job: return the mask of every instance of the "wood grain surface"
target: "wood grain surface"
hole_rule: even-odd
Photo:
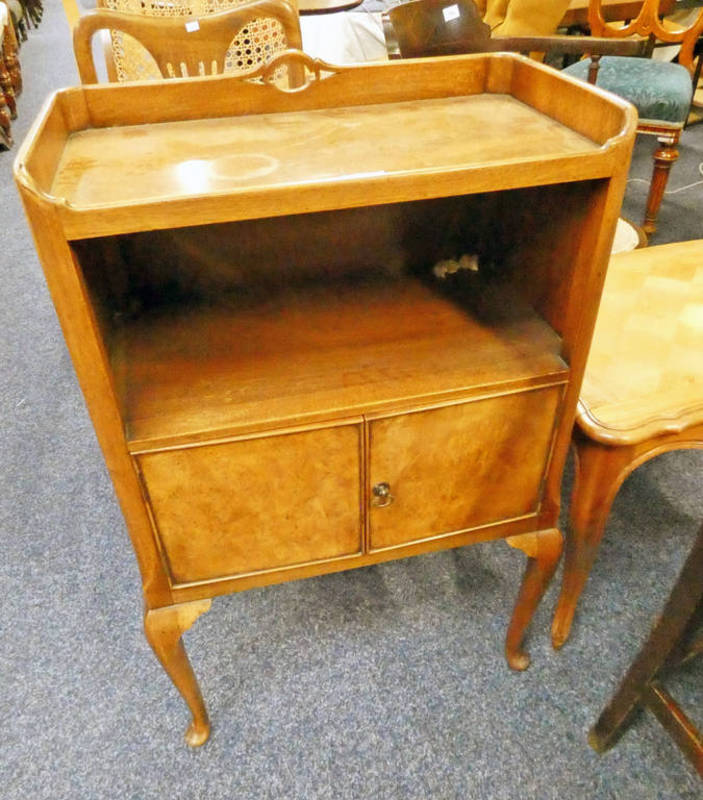
[[[534,312],[479,319],[416,280],[394,282],[308,288],[239,310],[203,308],[173,318],[165,313],[125,327],[112,357],[132,451],[155,449],[245,431],[347,416],[371,409],[440,401],[442,397],[473,393],[494,385],[525,386],[539,380],[563,378],[567,370],[560,356],[560,339]]]
[[[388,482],[395,500],[386,508],[371,508],[370,539],[372,548],[380,548],[533,513],[537,510],[554,429],[554,422],[562,393],[560,386],[478,400],[445,408],[381,419],[371,423],[369,484]]]
[[[358,426],[349,426],[143,455],[138,459],[156,526],[175,584],[206,580],[266,570],[357,553],[361,551],[360,478],[360,434]]]
[[[703,241],[697,240],[614,255],[611,260],[581,395],[578,422],[590,436],[605,443],[633,444],[661,433],[679,432],[691,425],[703,422]]]
[[[50,192],[81,209],[208,194],[270,189],[292,183],[314,183],[360,178],[377,173],[392,174],[452,168],[499,160],[522,161],[556,155],[594,153],[596,144],[508,96],[478,95],[461,98],[441,98],[379,106],[374,105],[228,119],[187,121],[80,131],[69,136]],[[516,150],[514,144],[519,135],[520,147]]]
[[[491,56],[456,56],[446,70],[441,60],[423,59],[342,68],[317,66],[334,74],[299,92],[287,93],[234,78],[220,77],[165,82],[156,93],[151,85],[91,86],[66,91],[48,108],[18,155],[17,178],[57,207],[69,239],[191,224],[196,214],[200,224],[357,206],[602,177],[614,170],[613,155],[625,145],[636,120],[633,110],[625,102],[510,53]],[[73,154],[63,153],[64,168],[59,169],[56,147],[44,148],[49,117],[59,116],[65,131],[77,140]],[[232,127],[242,130],[236,155],[230,152]],[[393,123],[383,107],[396,109],[403,124]],[[451,136],[437,119],[459,125]],[[106,158],[107,171],[95,165],[95,155]],[[152,151],[146,153],[139,140],[152,141]],[[113,145],[131,158],[110,155]],[[277,163],[284,155],[291,167]]]

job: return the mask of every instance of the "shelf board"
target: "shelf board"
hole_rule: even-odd
[[[265,299],[250,298],[199,308],[161,311],[123,322],[113,339],[112,361],[131,450],[138,451],[178,445],[240,433],[348,417],[414,405],[421,406],[498,387],[500,391],[566,379],[567,368],[559,355],[561,340],[535,312],[489,291],[473,292],[475,309],[416,279],[386,279],[354,284],[341,282],[288,289]]]

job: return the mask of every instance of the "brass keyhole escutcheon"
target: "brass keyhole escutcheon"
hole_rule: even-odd
[[[382,482],[373,486],[372,491],[373,496],[371,500],[371,505],[377,508],[383,508],[389,506],[394,501],[394,497],[391,493],[389,484],[386,482]]]

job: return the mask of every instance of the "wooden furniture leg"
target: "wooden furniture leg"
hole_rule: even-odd
[[[10,112],[4,101],[2,93],[0,91],[0,150],[12,148],[13,141],[11,133],[11,119]]]
[[[19,47],[13,26],[8,24],[3,40],[3,53],[5,66],[9,74],[11,84],[14,90],[15,97],[19,96],[22,90],[22,81],[20,65],[18,54]]]
[[[12,119],[16,118],[17,114],[16,106],[15,93],[12,80],[8,71],[5,65],[4,53],[0,53],[0,90],[3,94],[5,103],[9,110]]]
[[[659,145],[654,154],[654,169],[646,206],[643,229],[648,236],[656,231],[656,219],[661,204],[668,180],[671,168],[680,155],[677,147],[681,133],[679,129],[668,135],[658,136]]]
[[[630,667],[621,685],[589,733],[589,744],[599,752],[604,752],[613,746],[636,710],[641,706],[650,708],[703,778],[703,737],[658,680],[661,673],[672,665],[672,660],[678,660],[682,646],[692,633],[692,620],[699,618],[703,599],[703,531],[702,527],[662,613],[637,657]]]
[[[575,430],[574,443],[576,455],[576,475],[570,503],[570,529],[566,540],[564,571],[561,590],[552,626],[552,643],[555,648],[560,648],[568,639],[576,607],[595,559],[613,501],[621,484],[634,468],[634,456],[632,447],[610,447],[591,441]]]
[[[6,53],[5,60],[5,65],[8,72],[15,96],[16,97],[22,92],[22,79],[19,61],[16,52],[11,51]]]
[[[516,670],[524,670],[529,666],[530,660],[529,654],[522,648],[525,632],[540,601],[554,573],[562,552],[563,538],[561,533],[557,528],[515,536],[507,539],[508,544],[525,552],[528,558],[524,575],[506,637],[505,652],[509,666]]]
[[[198,683],[187,656],[181,637],[183,633],[189,629],[199,616],[210,609],[211,599],[206,599],[154,609],[146,609],[144,623],[146,637],[157,657],[186,702],[192,714],[193,719],[185,734],[186,742],[192,747],[200,746],[207,741],[210,731],[210,723]]]

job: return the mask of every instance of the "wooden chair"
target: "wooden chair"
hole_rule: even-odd
[[[569,636],[576,606],[591,569],[613,500],[626,477],[642,463],[665,451],[688,448],[703,448],[703,240],[657,246],[619,254],[611,258],[580,397],[574,439],[576,458],[576,476],[571,501],[571,525],[567,538],[561,591],[552,627],[553,646],[561,647]]]
[[[654,171],[642,227],[648,235],[656,231],[656,219],[671,168],[678,155],[676,147],[689,111],[693,92],[694,52],[696,41],[703,31],[703,8],[693,24],[682,30],[674,30],[664,26],[657,16],[658,0],[644,0],[639,16],[627,24],[609,24],[604,21],[600,8],[602,0],[590,0],[589,9],[592,37],[493,37],[471,0],[413,0],[389,10],[388,15],[402,57],[411,57],[505,50],[532,51],[571,54],[582,52],[592,55],[592,59],[579,61],[565,68],[566,74],[594,83],[627,99],[637,107],[640,117],[637,131],[658,136],[659,145],[654,154]],[[656,40],[682,44],[678,65],[640,57],[651,53]],[[628,51],[624,45],[632,36],[639,37],[638,52]],[[457,7],[459,16],[448,11]]]
[[[586,52],[591,56],[589,81],[595,82],[601,56],[605,54],[623,54],[638,56],[645,55],[647,44],[644,40],[617,40],[587,36],[563,36],[521,35],[494,37],[473,0],[411,0],[389,9],[385,17],[384,30],[390,57],[410,58],[480,52],[516,51],[527,54],[534,53],[581,55]]]
[[[660,0],[645,0],[637,17],[625,23],[607,23],[603,17],[600,0],[590,0],[588,13],[589,25],[593,36],[608,38],[620,38],[634,36],[648,37],[651,43],[681,44],[677,64],[650,59],[617,58],[607,57],[602,59],[596,84],[632,102],[639,111],[638,132],[656,136],[659,142],[654,154],[654,169],[643,224],[644,231],[649,235],[656,230],[656,220],[672,165],[678,157],[677,145],[691,106],[695,68],[694,48],[703,31],[703,8],[692,23],[686,29],[666,24],[659,17]],[[567,73],[583,79],[587,77],[588,65],[578,62],[564,69]]]
[[[632,19],[639,13],[643,0],[601,0],[601,9],[604,19],[609,22],[619,22]],[[588,9],[590,0],[571,0],[566,13],[561,21],[561,27],[571,28],[578,32],[588,32]],[[660,13],[669,14],[674,10],[677,0],[660,0]]]
[[[90,12],[80,17],[74,29],[73,42],[80,78],[83,83],[98,83],[91,46],[93,35],[99,30],[110,30],[126,34],[138,41],[151,55],[161,78],[188,77],[234,71],[250,71],[260,63],[265,63],[277,53],[275,37],[250,48],[256,51],[251,58],[245,56],[233,65],[227,58],[232,40],[246,30],[253,21],[264,20],[281,29],[288,48],[301,50],[301,40],[298,16],[294,6],[284,0],[255,0],[222,12],[200,18],[166,17],[152,17],[101,9]]]
[[[263,65],[274,55],[290,48],[300,49],[300,45],[292,43],[280,21],[270,16],[265,15],[250,18],[246,26],[237,31],[229,45],[225,61],[225,72],[229,74],[242,74]],[[210,0],[170,0],[166,2],[143,3],[139,0],[97,0],[98,8],[143,16],[184,21],[184,18],[202,18],[247,4],[250,0],[219,0],[215,3]],[[122,81],[156,79],[160,77],[158,69],[142,46],[133,37],[113,29],[105,50],[108,76],[110,81]],[[297,11],[297,4],[291,0],[281,0],[291,6]],[[70,0],[64,0],[65,7]]]
[[[647,641],[630,667],[619,688],[589,733],[589,742],[595,750],[602,753],[611,748],[622,734],[636,711],[643,707],[651,710],[698,772],[703,778],[703,736],[662,684],[662,680],[673,668],[703,651],[703,640],[698,634],[703,613],[703,526],[696,540],[663,611],[654,626]]]

